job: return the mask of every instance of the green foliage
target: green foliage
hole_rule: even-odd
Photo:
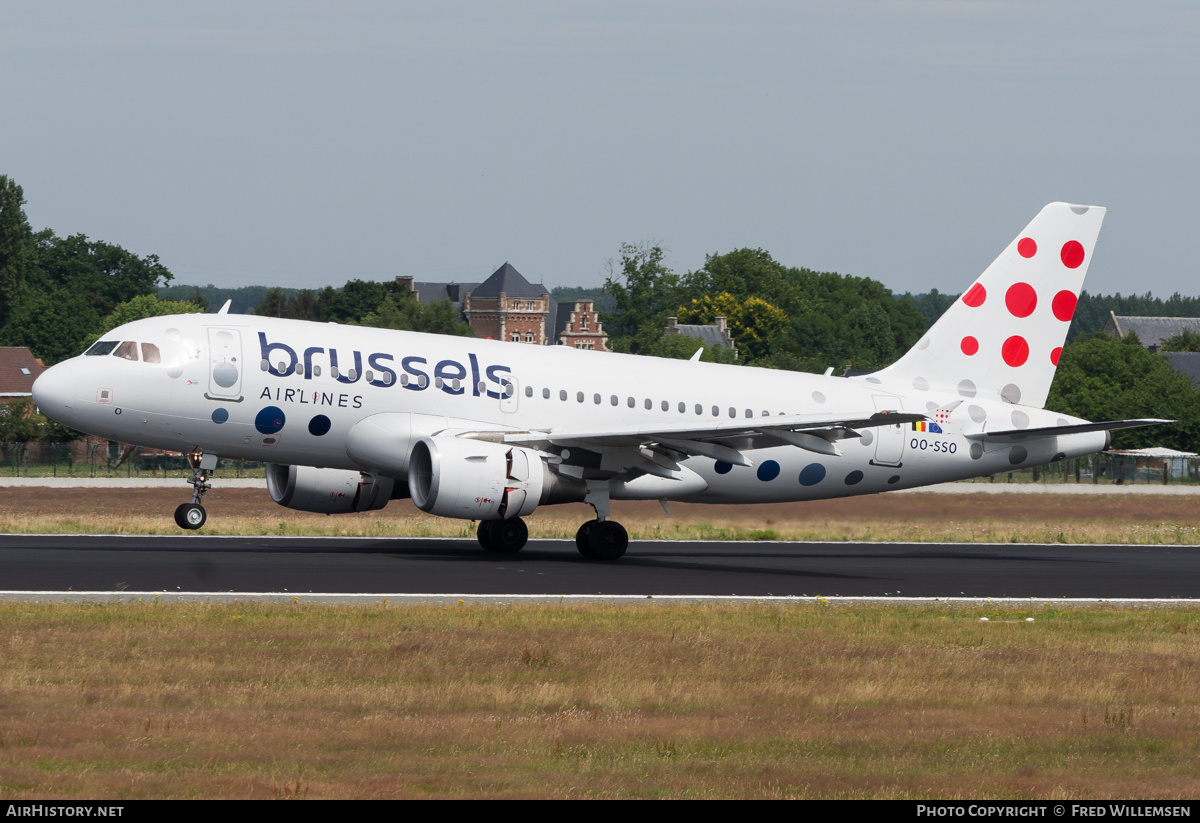
[[[213,283],[203,286],[177,284],[161,288],[156,293],[161,300],[185,301],[194,302],[204,306],[205,311],[220,309],[228,300],[231,304],[229,310],[231,314],[251,314],[254,308],[262,302],[269,288],[265,286],[246,286],[233,289],[216,287]],[[287,297],[297,293],[298,289],[283,288],[279,290]],[[203,297],[203,302],[197,299],[197,295]]]
[[[788,317],[782,310],[760,298],[752,296],[738,298],[728,292],[723,292],[713,296],[706,296],[694,299],[687,306],[679,307],[679,323],[707,325],[712,324],[717,316],[726,317],[732,335],[743,360],[753,362],[770,354],[773,343],[788,324]]]
[[[0,404],[0,443],[25,443],[33,441],[54,441],[61,442],[76,437],[77,433],[46,417],[37,410],[31,398],[17,398],[5,404]]]
[[[1200,451],[1200,391],[1187,376],[1173,369],[1166,358],[1150,353],[1135,338],[1119,341],[1102,333],[1079,339],[1064,348],[1048,398],[1047,408],[1093,421],[1141,418],[1163,418],[1177,420],[1174,425],[1114,432],[1113,448],[1136,448],[1160,446],[1187,451]]]
[[[412,293],[405,290],[393,295],[387,295],[377,309],[362,318],[361,325],[374,327],[470,337],[474,337],[474,329],[460,319],[460,312],[450,300],[442,300],[426,305],[420,303]]]
[[[102,329],[102,318],[84,296],[61,289],[46,293],[24,292],[13,306],[9,320],[0,331],[0,346],[26,346],[49,366],[82,352],[86,342]]]
[[[1093,295],[1084,290],[1080,296],[1067,339],[1073,339],[1080,334],[1089,335],[1101,330],[1107,321],[1110,312],[1123,316],[1186,317],[1200,317],[1200,297],[1185,297],[1176,292],[1166,299],[1154,297],[1151,293],[1124,296],[1119,293],[1111,295]]]
[[[603,313],[601,320],[610,338],[610,347],[613,351],[635,353],[654,349],[663,335],[667,317],[676,315],[677,307],[686,300],[680,277],[663,263],[663,251],[659,246],[625,244],[621,245],[621,260],[619,273],[612,270],[612,263],[603,290],[610,295],[615,305],[614,311]]]
[[[60,239],[48,228],[37,235],[37,254],[38,272],[28,285],[41,289],[68,289],[73,293],[83,295],[101,316],[108,315],[117,305],[140,295],[154,295],[159,285],[170,281],[173,277],[156,255],[138,256],[118,246],[100,241],[90,241],[82,234]]]
[[[651,356],[685,360],[691,359],[700,348],[704,351],[700,358],[701,362],[710,362],[731,364],[737,362],[732,350],[723,346],[706,347],[696,338],[683,335],[662,335],[655,339],[647,342],[646,347],[639,353]]]
[[[37,252],[33,234],[23,209],[25,201],[22,188],[6,176],[0,174],[0,326],[8,320],[14,302],[24,290],[26,282],[36,263]]]
[[[1187,329],[1181,332],[1181,333],[1163,341],[1162,348],[1165,351],[1176,352],[1200,352],[1200,334]]]

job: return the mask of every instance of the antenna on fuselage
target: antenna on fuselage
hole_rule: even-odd
[[[230,310],[232,299],[227,299],[221,308],[217,312],[218,315],[223,315],[228,314],[229,308]]]

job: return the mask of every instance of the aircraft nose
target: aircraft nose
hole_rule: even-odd
[[[69,425],[75,413],[74,407],[77,403],[77,389],[79,382],[74,365],[67,361],[51,367],[36,379],[32,389],[33,399],[41,412],[56,421],[65,425]]]

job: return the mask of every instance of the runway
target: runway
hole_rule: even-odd
[[[820,596],[912,598],[1001,598],[1200,599],[1200,547],[995,544],[936,544],[635,541],[622,561],[607,563],[585,561],[569,541],[535,540],[517,555],[490,555],[468,539],[139,536],[4,535],[0,537],[0,589],[10,592],[283,592],[287,593],[664,596]]]

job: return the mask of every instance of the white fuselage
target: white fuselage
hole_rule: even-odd
[[[931,422],[861,429],[862,436],[841,441],[842,456],[821,455],[792,445],[746,451],[754,466],[735,466],[706,457],[691,457],[683,464],[704,483],[680,483],[680,493],[672,493],[669,481],[649,485],[643,494],[631,486],[613,496],[729,503],[789,501],[863,494],[988,475],[1103,449],[1104,432],[1032,436],[1019,443],[986,443],[966,438],[969,433],[1074,424],[1082,421],[1042,409],[879,382],[763,369],[239,315],[180,315],[135,321],[104,335],[104,340],[136,343],[136,360],[111,354],[79,356],[49,369],[34,391],[42,411],[71,427],[114,440],[170,450],[194,451],[281,464],[370,470],[347,453],[347,435],[359,421],[383,413],[408,413],[420,434],[467,430],[543,431],[557,428],[635,431],[688,423],[698,426],[780,415],[854,416],[870,410],[927,413]]]

